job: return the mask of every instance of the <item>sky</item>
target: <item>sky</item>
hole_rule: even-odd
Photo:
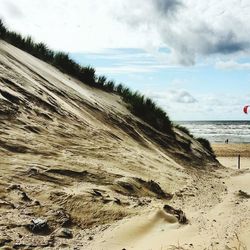
[[[139,91],[155,100],[169,115],[174,120],[250,120],[250,115],[245,115],[242,110],[244,105],[250,104],[250,0],[244,0],[146,0],[24,0],[0,0],[0,17],[9,29],[20,32],[24,35],[31,35],[37,42],[44,41],[51,49],[69,52],[71,57],[81,64],[94,66],[98,75],[104,75],[135,90]]]

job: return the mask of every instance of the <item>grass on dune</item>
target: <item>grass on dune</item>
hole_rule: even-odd
[[[147,98],[137,92],[133,92],[122,84],[116,85],[113,80],[109,80],[104,76],[97,76],[94,68],[90,66],[82,66],[77,63],[65,52],[56,52],[49,49],[47,45],[43,43],[36,43],[30,36],[24,37],[16,32],[10,31],[6,28],[2,21],[0,19],[0,38],[42,60],[54,66],[61,71],[72,76],[90,86],[101,89],[108,92],[112,92],[120,95],[126,103],[127,102],[132,113],[140,118],[155,128],[172,136],[174,135],[172,122],[170,120],[166,112],[156,105],[154,101],[149,98]]]
[[[108,80],[106,76],[97,76],[94,68],[90,66],[83,66],[78,64],[70,57],[68,53],[62,52],[56,52],[48,48],[47,44],[34,42],[30,36],[25,37],[13,31],[9,31],[0,18],[0,38],[38,58],[52,65],[64,73],[71,75],[85,84],[102,90],[120,95],[128,105],[128,107],[132,113],[156,129],[173,137],[175,137],[174,126],[169,117],[165,111],[161,108],[151,99],[136,91],[136,93],[122,84],[116,85],[113,80]],[[213,154],[213,151],[210,144],[206,139],[198,138],[197,140]],[[191,137],[193,136],[186,127],[175,125],[177,128]]]

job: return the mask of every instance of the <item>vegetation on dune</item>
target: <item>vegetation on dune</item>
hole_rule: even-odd
[[[23,37],[18,33],[10,31],[6,28],[0,19],[0,38],[42,60],[54,66],[64,73],[68,74],[90,86],[98,88],[108,92],[113,92],[119,94],[129,105],[131,112],[155,128],[162,132],[165,132],[173,136],[174,134],[172,127],[172,123],[166,113],[161,108],[157,106],[155,102],[137,92],[133,92],[128,88],[120,84],[116,86],[114,81],[108,79],[104,76],[97,76],[94,68],[87,66],[83,67],[70,58],[69,54],[62,52],[55,52],[51,50],[44,43],[35,43],[30,36],[26,37]]]
[[[195,138],[193,134],[185,127],[178,124],[175,124],[174,127],[180,130],[191,137],[192,138],[196,139],[199,143],[211,153],[211,155],[215,156],[215,154],[212,148],[210,143],[207,139],[199,137],[197,138]]]
[[[213,155],[215,155],[215,154],[212,148],[210,143],[207,139],[203,138],[196,138],[197,141],[205,148]]]
[[[188,135],[193,138],[194,138],[193,133],[192,135],[188,128],[185,127],[178,124],[175,124],[175,128],[176,128]]]
[[[129,88],[125,87],[121,84],[119,84],[116,88],[116,92],[122,96],[125,102],[129,103],[131,105],[130,108],[131,112],[145,121],[155,128],[161,131],[165,131],[169,133],[170,134],[174,134],[173,131],[172,127],[173,125],[165,111],[164,111],[159,107],[158,107],[154,101],[149,98],[146,97],[138,92],[132,92]]]
[[[0,36],[2,39],[5,35],[7,30],[4,25],[1,19],[0,20]]]
[[[86,84],[92,87],[98,88],[108,92],[112,92],[120,95],[127,104],[132,113],[146,122],[156,129],[162,132],[174,137],[173,125],[166,112],[162,109],[151,99],[143,95],[138,92],[134,92],[130,89],[121,84],[116,85],[114,81],[108,79],[104,76],[97,76],[94,68],[87,66],[82,66],[75,62],[67,53],[61,52],[55,52],[48,48],[48,46],[43,43],[35,43],[30,36],[26,37],[22,37],[20,34],[8,30],[0,18],[0,38],[42,60],[54,66],[64,73],[68,74]],[[201,138],[196,139],[213,154],[213,151],[208,140]],[[186,127],[175,125],[175,127],[187,134],[193,138],[193,136]]]

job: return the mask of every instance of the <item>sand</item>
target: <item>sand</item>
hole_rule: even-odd
[[[250,195],[250,158],[244,156],[244,167],[239,170],[232,166],[235,162],[235,157],[225,157],[227,153],[231,156],[231,151],[227,152],[227,147],[220,146],[221,151],[223,148],[224,157],[217,157],[223,165],[223,167],[211,173],[203,173],[193,172],[193,181],[191,185],[185,189],[181,198],[175,197],[171,204],[184,209],[189,220],[188,225],[181,225],[172,217],[165,213],[159,204],[151,204],[150,208],[142,210],[142,214],[132,218],[123,220],[118,223],[113,225],[101,235],[97,235],[94,243],[90,244],[87,249],[141,249],[150,250],[157,249],[161,250],[174,249],[229,249],[250,249],[250,199],[240,195],[240,190]],[[238,148],[246,149],[245,145],[238,145]]]
[[[124,249],[155,250],[176,249],[243,249],[250,246],[248,236],[250,221],[249,199],[241,196],[239,190],[249,193],[249,159],[245,154],[244,165],[240,171],[235,168],[235,156],[218,154],[223,167],[214,161],[206,150],[197,142],[177,129],[176,142],[156,131],[132,115],[119,96],[88,87],[31,56],[5,43],[0,41],[0,134],[0,246],[9,246],[16,249]],[[50,228],[50,232],[42,234],[33,233],[26,228],[36,218],[46,219]],[[184,212],[188,219],[188,224],[184,225],[178,223],[175,216],[165,212],[162,207],[167,204]],[[63,227],[69,228],[74,236],[69,239],[58,235],[58,231]],[[225,149],[219,148],[227,153],[230,148]]]
[[[237,157],[240,153],[241,157],[250,157],[250,144],[232,144],[228,143],[230,144],[212,144],[212,147],[218,157]]]
[[[140,215],[136,217],[122,221],[114,225],[101,235],[96,236],[95,243],[90,245],[88,249],[143,249],[147,250],[154,249],[222,249],[250,249],[249,235],[250,229],[250,213],[249,209],[250,203],[250,199],[239,196],[239,189],[250,194],[250,172],[249,168],[244,170],[233,170],[225,168],[222,170],[217,170],[214,177],[207,175],[206,179],[199,178],[193,183],[194,187],[198,188],[200,193],[191,192],[195,197],[188,198],[185,192],[181,203],[176,200],[175,205],[184,208],[189,221],[188,225],[182,225],[170,218],[158,207],[152,208]],[[250,167],[250,158],[248,162]],[[214,179],[215,175],[218,179]]]
[[[224,165],[230,168],[234,169],[238,169],[238,167],[240,167],[240,169],[245,169],[250,167],[249,165],[250,151],[250,144],[212,144],[212,146],[217,156],[217,159]],[[239,165],[238,158],[239,154],[240,156],[240,165]]]

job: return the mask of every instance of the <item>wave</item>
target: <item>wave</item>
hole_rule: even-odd
[[[222,143],[223,141],[224,143],[227,138],[230,142],[239,143],[250,143],[250,121],[192,121],[188,122],[178,122],[179,124],[184,126],[188,128],[192,134],[196,137],[203,137],[207,139],[212,142],[218,142]]]

